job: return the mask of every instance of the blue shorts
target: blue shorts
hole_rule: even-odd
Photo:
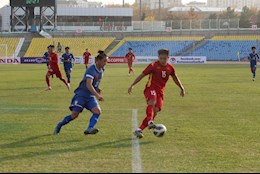
[[[65,72],[70,71],[72,71],[72,67],[64,67]]]
[[[258,65],[254,63],[250,63],[250,67],[252,68],[256,68],[257,66]]]
[[[76,95],[72,98],[71,105],[70,107],[69,107],[71,111],[73,111],[81,113],[83,110],[85,108],[90,111],[94,108],[97,107],[99,107],[99,105],[95,97],[94,96],[92,97],[87,98],[80,96]]]

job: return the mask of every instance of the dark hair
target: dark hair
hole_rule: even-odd
[[[54,45],[50,45],[46,48],[55,48],[55,46]]]
[[[66,47],[65,50],[67,49],[71,49],[68,47]]]
[[[132,48],[129,48],[129,50],[132,50]]]
[[[256,47],[254,45],[251,49],[254,50],[252,49],[256,49]]]
[[[158,55],[169,55],[169,50],[167,49],[161,49],[158,51]]]
[[[99,60],[101,60],[107,57],[107,56],[104,51],[100,50],[97,52],[99,53],[96,57],[96,61]]]

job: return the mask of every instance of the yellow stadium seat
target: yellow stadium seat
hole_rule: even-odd
[[[212,37],[211,41],[212,40],[260,40],[260,35],[251,35],[247,36],[245,35],[243,36],[216,36]]]
[[[51,44],[55,45],[57,51],[57,46],[59,41],[62,46],[62,53],[64,53],[64,48],[68,46],[73,54],[75,55],[73,56],[82,56],[87,47],[92,54],[93,55],[97,54],[98,50],[104,50],[116,39],[113,37],[102,38],[96,37],[92,37],[90,38],[36,38],[32,39],[32,41],[25,55],[25,57],[41,57],[47,50],[47,46]]]
[[[0,38],[0,57],[6,57],[6,56],[10,57],[14,56],[15,51],[18,45],[20,38]],[[6,53],[6,46],[4,45],[7,45],[7,56]]]

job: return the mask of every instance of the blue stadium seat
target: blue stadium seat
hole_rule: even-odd
[[[128,48],[133,48],[134,53],[138,56],[157,56],[157,51],[162,48],[165,48],[170,50],[171,57],[172,56],[174,56],[180,53],[189,48],[193,46],[194,41],[127,41],[113,53],[112,52],[112,56],[123,56],[128,52]]]
[[[238,51],[240,56],[240,58],[245,58],[251,51],[251,47],[254,46],[260,47],[260,43],[254,40],[236,40],[228,41],[214,40],[210,40],[205,43],[205,44],[191,52],[186,55],[187,56],[207,56],[207,60],[216,60],[220,61],[224,60],[229,61],[233,61],[238,60]]]

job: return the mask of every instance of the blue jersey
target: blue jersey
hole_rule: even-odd
[[[73,64],[74,57],[73,54],[70,53],[68,54],[65,53],[63,54],[61,59],[63,60],[67,60],[65,61],[69,60],[69,62],[63,62],[64,66],[65,69],[69,68],[68,69],[72,68]]]
[[[45,52],[43,56],[43,58],[47,60],[49,55],[49,52]],[[47,63],[47,67],[49,65],[48,61]]]
[[[85,74],[83,79],[80,83],[79,87],[74,91],[75,94],[81,97],[89,98],[94,96],[93,95],[89,90],[88,90],[86,82],[88,78],[89,78],[93,80],[92,86],[97,90],[101,81],[104,71],[104,69],[102,69],[99,71],[96,66],[96,64],[94,64],[88,68]]]
[[[250,53],[249,57],[248,58],[250,62],[251,66],[253,66],[257,65],[257,60],[259,60],[260,58],[258,54],[256,53]]]

